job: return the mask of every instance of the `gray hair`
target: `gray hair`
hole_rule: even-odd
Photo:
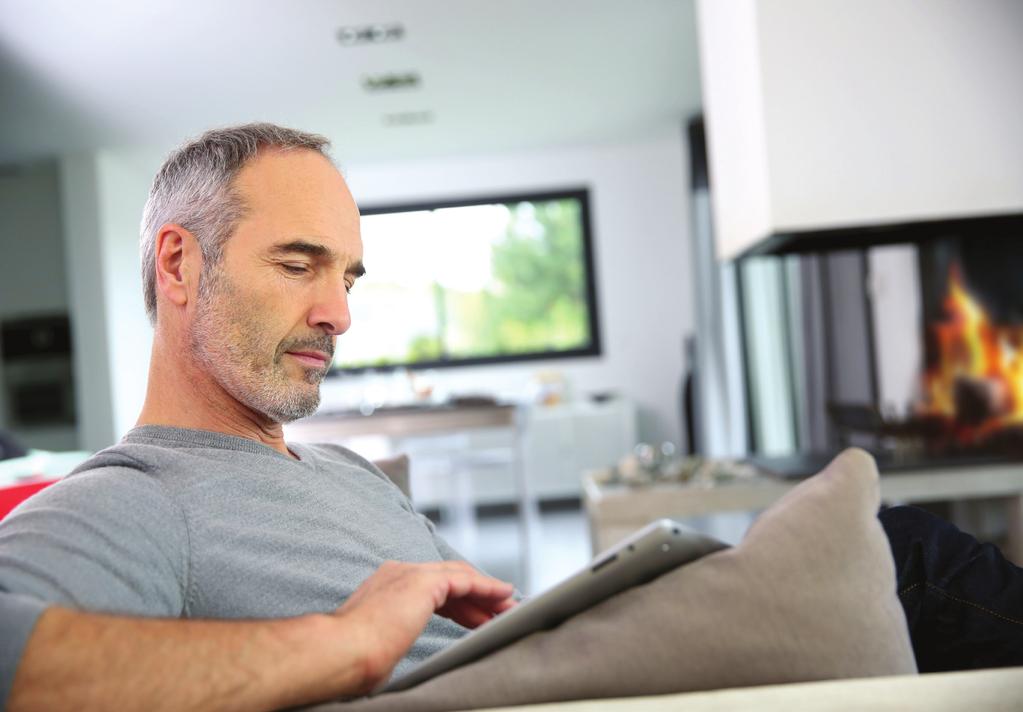
[[[155,247],[158,231],[165,223],[176,223],[190,231],[196,238],[204,260],[200,283],[209,276],[208,270],[217,266],[222,256],[224,245],[245,213],[246,207],[241,197],[233,187],[234,178],[244,165],[265,148],[314,150],[330,160],[328,152],[329,142],[325,137],[266,123],[254,123],[212,130],[177,149],[169,156],[155,176],[144,210],[140,230],[141,269],[145,307],[151,324],[156,325]]]

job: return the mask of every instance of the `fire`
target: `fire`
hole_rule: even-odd
[[[961,442],[976,442],[1005,426],[1023,423],[1023,327],[994,324],[982,307],[965,287],[958,268],[954,266],[950,271],[948,292],[943,303],[947,320],[931,325],[938,356],[934,367],[924,374],[924,414],[948,417],[956,423],[955,432]]]

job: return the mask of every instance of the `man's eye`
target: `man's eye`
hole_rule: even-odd
[[[281,264],[282,268],[286,271],[291,274],[303,274],[308,271],[308,267],[304,265],[294,264]]]

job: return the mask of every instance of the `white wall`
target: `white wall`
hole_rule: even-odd
[[[452,391],[523,393],[536,370],[561,370],[576,393],[615,390],[636,400],[640,408],[640,437],[679,440],[677,393],[683,367],[681,351],[682,333],[692,329],[691,290],[687,279],[689,231],[686,151],[680,129],[668,135],[634,143],[558,149],[513,155],[370,165],[343,166],[357,200],[365,205],[425,199],[584,186],[590,187],[604,356],[597,358],[463,369],[439,373]],[[109,424],[92,430],[84,444],[100,448],[132,427],[142,402],[152,336],[144,315],[138,266],[138,222],[149,184],[165,153],[161,150],[103,150],[85,159],[87,170],[79,166],[80,179],[90,178],[97,195],[91,206],[70,197],[67,208],[82,233],[95,225],[95,232],[74,239],[97,253],[81,255],[89,265],[71,289],[82,310],[83,338],[90,341],[78,365],[91,373],[105,360],[95,386],[109,378],[106,398],[94,393],[86,400],[87,422]],[[324,387],[324,408],[340,403],[343,384],[333,379]],[[90,188],[80,184],[79,197]],[[76,166],[68,160],[67,173]]]
[[[134,425],[144,400],[151,346],[152,332],[144,310],[138,249],[140,217],[153,176],[166,155],[159,151],[120,152],[105,151],[98,154],[97,172],[102,189],[99,198],[101,230],[105,243],[103,252],[104,286],[107,295],[105,309],[111,376],[112,411],[115,437],[119,437]]]
[[[767,144],[759,61],[759,50],[755,17],[755,0],[732,0],[725,2],[702,3],[698,5],[698,17],[703,95],[715,237],[718,256],[726,258],[742,252],[747,236],[768,234],[770,228],[770,194],[768,182]]]
[[[68,267],[68,287],[72,333],[77,417],[81,447],[88,450],[102,449],[115,442],[110,388],[111,378],[108,353],[107,324],[105,316],[106,292],[103,282],[103,245],[100,231],[98,198],[100,187],[98,183],[94,157],[88,154],[63,157],[60,163],[61,202],[64,219],[64,238]]]
[[[152,334],[142,306],[138,253],[138,225],[149,184],[164,155],[156,151],[101,151],[66,157],[61,161],[62,193],[69,272],[73,334],[75,341],[75,369],[82,448],[96,451],[113,443],[134,424],[144,397]]]
[[[700,1],[699,26],[715,209],[721,256],[729,257],[767,235],[747,217],[743,203],[751,200],[759,216],[761,196],[731,191],[733,184],[749,187],[748,170],[759,175],[766,154],[769,232],[1023,211],[1023,134],[1017,126],[1023,111],[1023,4],[1015,0],[768,0],[732,2]],[[753,130],[735,116],[756,117],[763,127]],[[746,156],[724,148],[741,145]],[[746,61],[725,60],[732,54]],[[758,61],[748,61],[752,49]]]

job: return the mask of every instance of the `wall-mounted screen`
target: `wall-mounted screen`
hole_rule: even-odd
[[[338,339],[334,362],[334,371],[398,368],[430,368],[525,360],[598,355],[600,351],[588,193],[585,189],[549,193],[363,209],[361,225],[367,274],[358,282],[349,300],[353,326]]]

